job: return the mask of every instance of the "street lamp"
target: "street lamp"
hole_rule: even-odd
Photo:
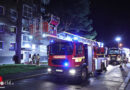
[[[119,43],[119,47],[122,48],[123,44],[121,43]]]
[[[121,41],[121,37],[116,37],[115,39],[118,43],[118,49],[119,47],[119,42]]]
[[[116,37],[116,39],[114,39],[118,42],[119,42],[121,41],[121,37]]]

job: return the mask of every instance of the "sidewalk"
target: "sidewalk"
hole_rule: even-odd
[[[125,70],[128,74],[127,79],[128,77],[128,83],[125,89],[126,90],[130,90],[130,64],[129,62],[126,66]]]
[[[9,80],[17,80],[21,79],[28,78],[41,75],[47,74],[47,68],[49,67],[44,67],[44,68],[37,70],[35,70],[27,72],[21,73],[11,74],[3,76],[2,76],[4,81]]]

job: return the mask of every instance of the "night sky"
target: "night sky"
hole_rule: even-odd
[[[115,39],[116,36],[121,36],[122,38],[122,42],[124,45],[124,47],[129,47],[130,49],[130,5],[129,5],[130,3],[128,1],[130,0],[120,0],[122,1],[118,0],[89,0],[92,1],[91,4],[91,16],[93,20],[93,24],[94,30],[96,30],[98,33],[97,40],[102,41],[107,45],[111,45],[116,44],[114,39]]]

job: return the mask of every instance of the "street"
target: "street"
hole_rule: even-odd
[[[89,82],[85,82],[79,85],[80,84],[76,84],[70,80],[64,78],[60,78],[50,77],[47,75],[35,77],[27,79],[25,79],[17,81],[14,82],[14,85],[10,86],[6,86],[4,90],[119,90],[120,87],[127,75],[126,75],[124,71],[119,68],[119,66],[113,66],[109,65],[108,67],[108,71],[106,72],[104,72],[100,75],[96,77],[91,77],[89,78]]]

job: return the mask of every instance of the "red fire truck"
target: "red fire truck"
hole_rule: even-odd
[[[48,47],[48,64],[50,67],[48,69],[48,73],[54,75],[52,74],[63,76],[61,75],[66,76],[71,77],[69,76],[76,77],[80,80],[83,81],[87,79],[89,74],[99,70],[106,70],[107,64],[107,59],[105,57],[105,50],[102,44],[99,42],[98,42],[84,38],[77,35],[72,34],[67,32],[63,32],[65,33],[60,34],[58,39],[52,40],[49,46]],[[63,37],[66,36],[66,38]],[[99,43],[101,44],[99,45],[98,43]]]

